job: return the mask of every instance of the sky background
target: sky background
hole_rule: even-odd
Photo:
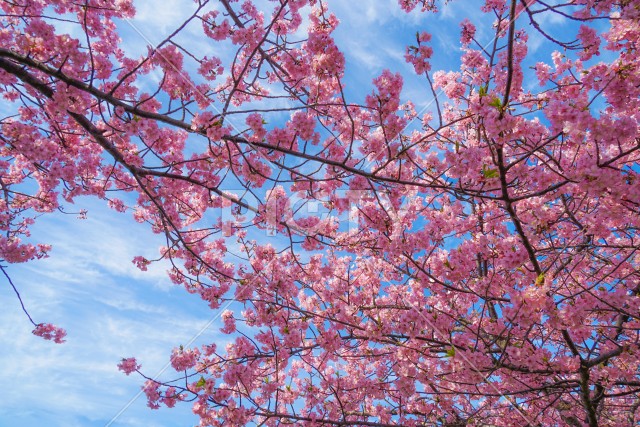
[[[0,427],[25,426],[191,426],[198,423],[188,404],[179,404],[176,408],[153,411],[147,408],[144,396],[135,399],[144,380],[137,375],[125,376],[116,367],[122,357],[136,357],[147,375],[154,376],[166,368],[172,348],[195,339],[194,345],[215,342],[220,349],[226,338],[218,331],[221,325],[214,312],[200,299],[171,284],[165,273],[166,265],[156,264],[147,272],[139,272],[130,261],[136,254],[154,259],[163,240],[145,225],[134,222],[130,216],[107,209],[102,201],[83,197],[67,208],[70,213],[88,209],[88,218],[80,221],[74,213],[44,215],[32,228],[33,240],[54,245],[49,258],[21,265],[11,265],[8,270],[34,321],[53,323],[68,330],[67,343],[57,345],[30,334],[32,328],[10,286],[0,286],[0,365],[0,383],[6,391],[0,402]],[[351,100],[360,101],[371,91],[371,82],[385,67],[411,77],[413,68],[404,62],[404,47],[414,41],[416,30],[433,33],[434,69],[457,70],[459,53],[459,21],[468,13],[478,13],[462,1],[453,2],[437,15],[415,13],[408,15],[401,11],[396,0],[332,0],[329,7],[343,23],[334,34],[347,59],[346,91]],[[145,53],[147,42],[156,43],[172,32],[193,9],[194,3],[188,0],[137,1],[138,16],[130,22],[119,23],[123,44],[128,52]],[[432,97],[423,79],[406,77],[403,97],[414,102],[418,111],[429,107]],[[216,47],[206,40],[191,38],[190,46],[200,51]],[[532,36],[529,49],[536,50],[541,46],[540,37]],[[170,367],[159,378],[174,378],[175,373]]]

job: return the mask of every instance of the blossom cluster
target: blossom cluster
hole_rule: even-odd
[[[52,324],[48,323],[41,323],[35,326],[37,327],[31,332],[35,335],[39,336],[46,340],[52,340],[56,343],[60,344],[65,342],[65,338],[67,334],[65,330]]]

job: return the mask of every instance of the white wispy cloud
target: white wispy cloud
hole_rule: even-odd
[[[147,374],[154,375],[166,365],[172,348],[191,339],[209,320],[213,314],[204,302],[169,283],[161,268],[146,275],[131,265],[131,255],[142,251],[154,251],[159,241],[149,231],[139,227],[125,216],[100,208],[100,203],[90,202],[89,219],[81,222],[69,216],[55,215],[41,218],[32,231],[35,239],[55,244],[51,258],[24,265],[9,266],[9,271],[35,321],[52,322],[68,329],[66,344],[56,345],[29,334],[31,327],[8,286],[0,287],[0,296],[4,309],[0,313],[0,346],[8,351],[0,352],[0,383],[11,387],[11,392],[0,403],[0,420],[13,420],[9,425],[42,425],[41,419],[56,420],[54,425],[104,425],[138,392],[143,379],[134,375],[127,377],[118,371],[116,365],[122,357],[136,356]],[[174,420],[195,420],[187,403],[172,411],[159,413],[146,408],[144,398],[139,398],[113,426],[154,425],[163,426],[176,425]],[[217,341],[219,324],[215,323],[195,344]],[[169,369],[161,378],[171,379],[179,374]]]

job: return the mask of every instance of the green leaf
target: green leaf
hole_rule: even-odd
[[[483,166],[482,172],[483,176],[488,179],[495,178],[497,178],[499,175],[498,171],[499,170],[490,168],[484,167]]]
[[[455,270],[454,269],[451,265],[448,259],[446,260],[445,260],[443,264],[448,268],[451,270]]]
[[[502,104],[500,99],[496,97],[494,97],[490,103],[489,104],[489,105],[494,107],[498,109],[502,108]]]
[[[205,381],[204,377],[201,376],[199,380],[197,381],[196,386],[199,387],[204,387],[206,385],[206,381]]]

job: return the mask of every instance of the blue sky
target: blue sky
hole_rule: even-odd
[[[29,334],[31,327],[8,286],[0,287],[4,310],[0,314],[0,344],[4,350],[0,355],[0,382],[12,391],[0,404],[0,426],[65,426],[104,425],[135,396],[141,383],[140,377],[123,375],[115,367],[121,357],[136,356],[147,374],[154,375],[163,369],[173,347],[187,342],[200,335],[195,344],[222,340],[218,333],[219,323],[215,321],[199,335],[215,315],[205,303],[171,284],[164,273],[166,266],[157,265],[145,273],[138,271],[130,261],[135,254],[154,255],[161,241],[143,226],[132,222],[125,214],[118,214],[103,208],[101,201],[81,200],[89,212],[87,220],[77,220],[74,215],[52,215],[41,218],[32,232],[40,240],[54,243],[54,249],[50,258],[22,265],[12,265],[9,271],[35,321],[51,322],[67,328],[67,343],[56,345]],[[159,425],[191,425],[195,423],[187,404],[174,410],[152,411],[146,408],[145,398],[139,398],[123,414],[113,426]],[[170,367],[161,378],[170,379],[175,373]]]
[[[29,334],[32,327],[22,312],[15,296],[8,286],[1,286],[0,337],[0,381],[6,391],[0,402],[0,426],[105,426],[139,393],[142,378],[134,375],[128,377],[118,371],[116,366],[121,357],[136,356],[146,374],[153,376],[167,365],[172,348],[196,338],[194,344],[217,342],[219,348],[226,338],[219,331],[220,323],[205,303],[170,283],[165,274],[166,264],[153,265],[148,272],[139,272],[130,261],[136,254],[154,258],[163,240],[144,225],[136,224],[128,214],[120,214],[106,208],[103,202],[85,197],[66,209],[71,212],[88,209],[88,219],[80,220],[74,215],[53,214],[40,217],[32,229],[34,240],[54,245],[50,258],[22,265],[11,265],[8,271],[19,290],[30,313],[36,322],[50,322],[68,329],[67,344],[56,345]],[[371,90],[371,80],[386,67],[410,77],[413,68],[403,62],[404,46],[412,43],[416,30],[433,33],[434,69],[457,69],[459,52],[458,23],[469,11],[461,1],[452,3],[438,16],[416,13],[407,15],[399,9],[396,0],[330,0],[329,6],[342,22],[335,35],[347,59],[347,92],[353,101],[361,101]],[[195,5],[187,0],[151,1],[136,1],[139,14],[132,22],[139,33],[126,23],[120,24],[124,46],[131,52],[146,52],[146,40],[157,42],[173,31]],[[150,411],[143,396],[124,409],[111,426],[190,426],[198,423],[187,403],[170,410]],[[432,98],[422,78],[405,78],[404,98],[413,100],[418,111],[428,106]],[[191,39],[197,49],[213,49],[210,43]],[[170,367],[160,378],[173,378],[175,373]],[[532,35],[531,48],[539,45],[537,37]]]

